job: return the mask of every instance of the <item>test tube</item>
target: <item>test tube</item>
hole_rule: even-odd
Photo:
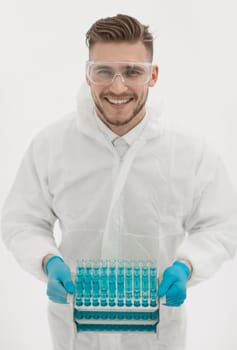
[[[107,263],[106,261],[102,261],[101,274],[101,306],[105,306],[107,305],[108,287],[108,272]]]
[[[150,262],[150,306],[154,307],[155,306],[157,305],[157,270],[156,266],[154,262]]]
[[[140,306],[140,275],[140,267],[139,265],[135,265],[134,268],[134,306]]]
[[[87,264],[85,268],[85,299],[84,299],[86,307],[91,305],[91,299],[90,301],[91,296],[91,292],[92,278],[91,270],[92,270],[90,261],[89,263],[88,261]]]
[[[116,274],[115,265],[114,261],[110,261],[109,268],[109,306],[115,306],[116,288]]]
[[[95,261],[93,265],[92,282],[92,286],[93,294],[92,292],[93,299],[92,304],[93,302],[93,306],[98,306],[99,304],[99,293],[100,285],[99,287],[100,282],[99,267],[99,262],[97,262]]]
[[[76,285],[76,304],[77,306],[81,306],[83,304],[82,300],[83,296],[83,291],[84,285],[83,287],[84,281],[84,266],[83,268],[82,263],[79,263],[77,268]]]
[[[148,306],[148,265],[147,267],[146,262],[143,262],[142,267],[142,306]]]
[[[123,261],[119,261],[118,265],[117,278],[117,290],[118,302],[118,306],[123,306],[124,304],[124,285],[125,287],[124,278],[124,263]]]
[[[126,262],[125,273],[125,282],[126,300],[126,306],[132,306],[132,266],[130,261]]]

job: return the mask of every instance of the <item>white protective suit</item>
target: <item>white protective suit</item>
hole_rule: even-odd
[[[148,109],[145,123],[134,143],[129,148],[122,161],[113,146],[101,131],[96,120],[93,103],[89,97],[79,102],[77,111],[42,131],[33,141],[27,151],[3,210],[3,240],[23,268],[42,280],[47,280],[41,266],[43,257],[50,253],[62,256],[73,270],[77,258],[91,258],[116,257],[134,259],[156,259],[160,273],[176,259],[181,258],[191,260],[193,267],[193,273],[189,285],[195,284],[212,276],[224,261],[234,256],[237,244],[237,199],[220,157],[211,150],[202,139],[192,137],[165,127],[155,110]],[[130,334],[76,333],[76,328],[73,322],[71,305],[56,304],[49,302],[49,319],[56,350],[103,350],[108,349],[131,350],[185,350],[185,319],[184,306],[177,308],[162,306],[160,314],[159,338],[154,334]],[[53,234],[54,223],[58,218],[62,232],[62,240],[60,246],[56,246]]]

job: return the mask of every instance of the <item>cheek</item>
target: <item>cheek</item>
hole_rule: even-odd
[[[148,92],[148,87],[146,86],[144,86],[144,90],[143,88],[142,93],[140,90],[140,94],[139,97],[140,95],[140,100],[145,100],[147,96]]]
[[[91,94],[93,98],[97,100],[100,99],[100,91],[97,91],[97,89],[91,86]]]
[[[97,86],[93,86],[92,90],[94,95],[98,97],[96,98],[100,98],[102,97],[104,92],[102,88]]]
[[[102,107],[100,108],[104,108],[104,104],[103,93],[104,92],[98,91],[96,89],[92,89],[94,90],[91,90],[92,97],[94,101],[94,102],[96,105]]]
[[[138,100],[142,100],[144,97],[146,93],[146,89],[145,87],[143,88],[140,87],[140,88],[136,90],[134,88],[132,93],[134,97]]]

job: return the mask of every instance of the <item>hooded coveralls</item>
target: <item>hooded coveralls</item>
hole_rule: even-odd
[[[96,119],[93,103],[88,97],[79,102],[78,111],[48,127],[35,137],[25,155],[3,210],[3,240],[23,268],[42,280],[47,280],[42,268],[42,258],[48,254],[61,255],[73,270],[77,258],[96,259],[110,256],[131,259],[156,259],[160,274],[176,259],[181,258],[191,260],[193,267],[193,273],[189,285],[195,284],[213,275],[224,261],[234,256],[237,244],[237,200],[225,169],[219,156],[209,148],[202,139],[191,137],[167,127],[162,123],[157,112],[151,109],[147,110],[146,119],[122,160],[111,143],[101,130]],[[72,318],[72,305],[62,305],[49,302],[49,318],[55,350],[103,350],[107,349],[132,350],[180,350],[185,348],[185,317],[184,306],[176,308],[161,306],[159,330],[159,338],[154,334],[128,334],[78,333]],[[57,247],[53,234],[55,221],[58,220],[63,237]]]

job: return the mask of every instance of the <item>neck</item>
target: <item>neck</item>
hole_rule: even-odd
[[[126,134],[131,130],[135,128],[144,118],[145,114],[145,111],[142,112],[144,113],[139,113],[136,117],[130,120],[129,122],[121,124],[121,125],[113,123],[112,123],[100,113],[98,112],[100,111],[96,110],[97,115],[104,124],[117,135],[120,136],[122,136]]]
[[[109,128],[117,135],[120,136],[122,136],[126,134],[136,126],[137,124],[134,126],[116,126],[108,124],[107,122],[103,120],[103,121],[107,126]]]

